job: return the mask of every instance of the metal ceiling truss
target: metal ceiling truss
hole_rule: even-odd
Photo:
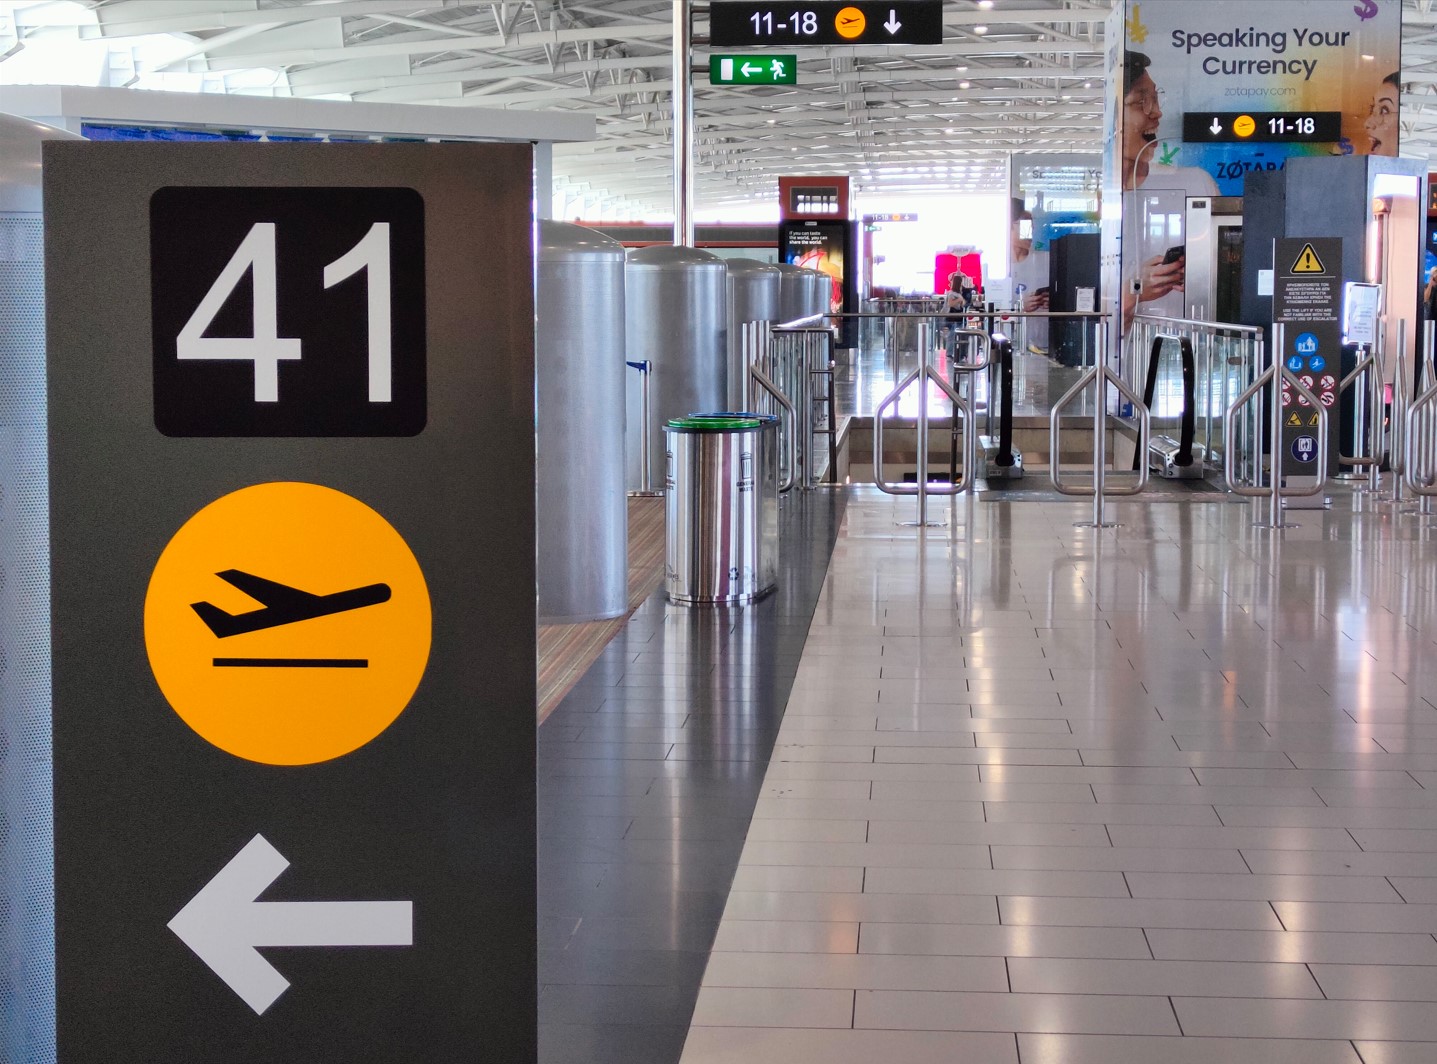
[[[597,141],[555,146],[554,181],[567,202],[616,206],[621,214],[664,214],[670,209],[672,8],[669,0],[338,0],[86,0],[99,25],[62,25],[53,7],[11,0],[18,37],[69,35],[80,38],[180,34],[192,42],[162,69],[210,72],[272,70],[283,73],[281,91],[297,96],[585,113],[597,119]],[[875,46],[799,47],[799,85],[786,87],[717,87],[707,84],[708,3],[695,4],[696,201],[704,209],[776,194],[775,176],[790,173],[848,173],[870,191],[1003,190],[1012,151],[1098,151],[1103,93],[1103,28],[1113,0],[1002,0],[985,10],[974,0],[945,0],[943,44],[899,50]],[[1430,153],[1437,144],[1437,11],[1432,0],[1404,0],[1404,153]]]

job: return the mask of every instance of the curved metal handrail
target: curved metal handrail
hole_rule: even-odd
[[[1404,437],[1405,451],[1402,475],[1408,487],[1417,495],[1426,498],[1437,496],[1437,417],[1429,418],[1425,432],[1422,431],[1422,419],[1432,405],[1437,402],[1437,379],[1411,402],[1406,412]],[[1430,321],[1425,324],[1424,351],[1427,356],[1419,368],[1419,373],[1424,377],[1433,357],[1434,333],[1437,329],[1437,322]],[[1433,469],[1425,476],[1419,475],[1421,455],[1417,454],[1419,444],[1425,445],[1425,456],[1433,462]]]
[[[1224,474],[1229,490],[1242,497],[1265,497],[1270,499],[1269,525],[1273,528],[1281,527],[1281,499],[1287,497],[1307,497],[1319,494],[1326,485],[1329,421],[1329,409],[1283,364],[1281,354],[1284,347],[1285,327],[1283,323],[1273,323],[1272,363],[1234,401],[1228,409],[1224,427]],[[1282,404],[1280,383],[1285,381],[1318,415],[1317,457],[1314,484],[1302,487],[1289,487],[1282,484]],[[1240,484],[1235,467],[1235,414],[1269,383],[1273,383],[1272,411],[1269,422],[1271,453],[1269,486]]]
[[[1345,392],[1362,377],[1368,376],[1369,402],[1378,385],[1373,381],[1378,375],[1379,365],[1375,351],[1358,361],[1352,370],[1340,380],[1338,388],[1339,396]],[[1379,450],[1376,437],[1377,426],[1380,426],[1380,418],[1374,417],[1374,431],[1369,433],[1372,455],[1366,457],[1348,456],[1339,454],[1339,460],[1342,465],[1352,467],[1366,467],[1380,465]]]
[[[779,492],[786,492],[792,489],[796,481],[798,462],[797,442],[798,422],[796,407],[789,398],[756,363],[751,363],[748,369],[749,378],[770,394],[789,414],[789,425],[787,434],[788,474],[779,484]]]
[[[1064,495],[1087,497],[1099,496],[1124,497],[1137,495],[1146,487],[1149,471],[1147,462],[1141,462],[1135,485],[1108,490],[1104,485],[1106,468],[1104,444],[1107,419],[1104,385],[1111,382],[1132,405],[1139,418],[1139,454],[1146,454],[1151,437],[1150,411],[1142,399],[1102,361],[1081,375],[1077,382],[1056,402],[1050,415],[1050,480],[1055,490]],[[1094,481],[1092,485],[1074,486],[1063,482],[1059,463],[1061,430],[1060,423],[1061,411],[1093,382],[1099,382],[1095,398],[1094,427]]]

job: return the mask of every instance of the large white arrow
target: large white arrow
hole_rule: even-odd
[[[890,9],[888,20],[883,25],[890,35],[894,35],[903,24],[897,19],[896,10]]]
[[[168,927],[258,1014],[263,1014],[286,990],[290,983],[257,951],[257,947],[411,946],[413,942],[412,902],[404,901],[376,902],[260,902],[256,900],[288,866],[289,862],[265,839],[258,834],[217,873],[169,923]]]

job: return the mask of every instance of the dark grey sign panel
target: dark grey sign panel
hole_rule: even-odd
[[[1318,409],[1284,381],[1281,389],[1283,410],[1282,465],[1285,475],[1316,476],[1319,460],[1325,461],[1329,476],[1339,472],[1339,434],[1337,424],[1341,372],[1342,240],[1338,238],[1282,238],[1275,241],[1273,320],[1285,323],[1285,347],[1277,355],[1328,412],[1328,450],[1326,456],[1318,456]]]
[[[533,501],[533,436],[531,151],[526,145],[190,145],[54,143],[45,152],[51,490],[58,1043],[60,1064],[531,1061],[536,1058]]]

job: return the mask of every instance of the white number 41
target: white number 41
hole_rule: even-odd
[[[177,357],[182,360],[245,360],[254,362],[254,402],[277,403],[279,362],[301,359],[301,339],[279,337],[275,222],[259,222],[254,224],[177,336]],[[390,251],[389,222],[378,222],[348,252],[324,267],[324,288],[330,288],[362,270],[367,270],[368,340],[368,398],[372,404],[392,401]],[[251,337],[207,337],[203,335],[247,272],[252,273],[253,305]]]

